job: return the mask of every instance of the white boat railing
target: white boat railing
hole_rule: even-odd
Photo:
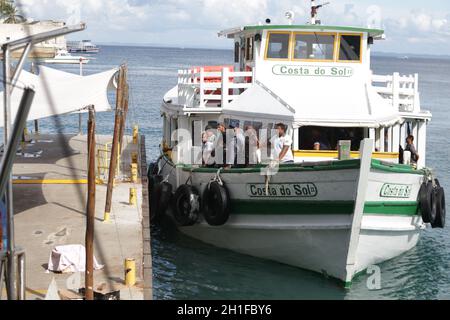
[[[372,84],[375,89],[382,97],[391,101],[393,107],[397,109],[401,112],[420,112],[420,94],[418,90],[418,74],[406,76],[402,76],[398,73],[394,73],[393,75],[372,75]]]
[[[254,79],[252,71],[242,72],[234,72],[229,70],[229,68],[223,68],[221,72],[207,72],[202,68],[197,69],[179,70],[178,75],[178,103],[188,108],[210,108],[225,107],[246,90],[251,87]]]

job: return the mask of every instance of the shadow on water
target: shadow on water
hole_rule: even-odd
[[[154,273],[154,295],[156,299],[318,299],[344,299],[347,291],[340,287],[336,282],[326,279],[319,274],[261,259],[255,258],[212,246],[183,235],[168,218],[152,228],[152,252],[157,261],[153,263]]]

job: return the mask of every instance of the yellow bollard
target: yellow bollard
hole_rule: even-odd
[[[24,130],[24,134],[25,136],[29,135],[29,132],[27,127],[25,127]]]
[[[131,287],[135,285],[136,283],[136,266],[135,259],[126,259],[124,264],[125,270],[125,285],[129,287]]]
[[[138,153],[136,152],[132,152],[131,156],[132,162],[133,164],[137,164],[138,162]]]
[[[105,212],[104,214],[104,218],[103,222],[108,223],[110,220],[110,214],[109,212]]]
[[[138,125],[135,125],[133,129],[133,144],[138,144],[138,141],[139,129]]]
[[[137,204],[137,192],[136,188],[130,188],[129,199],[129,205],[133,206]]]
[[[137,164],[133,163],[135,164],[131,164],[131,182],[136,183],[138,182],[138,168]]]

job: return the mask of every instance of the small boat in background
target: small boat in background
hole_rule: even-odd
[[[81,41],[68,41],[67,44],[67,48],[70,53],[87,53],[94,54],[99,52],[99,47],[98,47],[89,40],[83,40]]]
[[[84,64],[89,63],[90,59],[82,56],[74,56],[70,54],[67,50],[59,50],[53,59],[48,59],[44,60],[45,63],[54,64],[78,64],[82,63]]]

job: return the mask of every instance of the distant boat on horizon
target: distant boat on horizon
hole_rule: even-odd
[[[94,54],[99,53],[100,50],[99,47],[92,43],[91,40],[83,40],[81,41],[68,41],[67,44],[67,48],[68,52],[73,53],[85,53]]]

